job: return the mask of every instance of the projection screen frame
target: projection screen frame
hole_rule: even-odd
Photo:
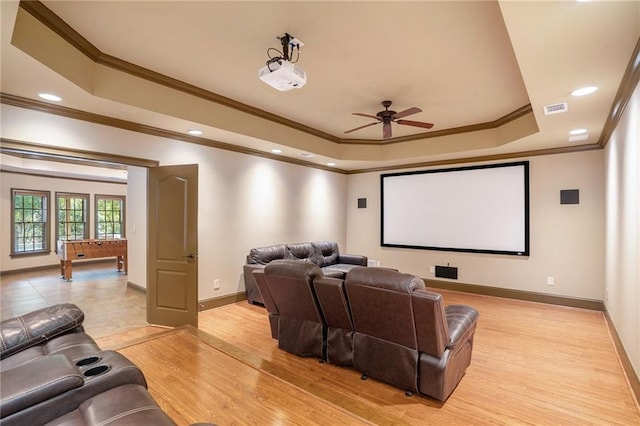
[[[529,201],[529,161],[518,161],[516,162],[487,164],[470,166],[433,169],[405,172],[382,174],[380,176],[381,217],[380,242],[382,247],[387,247],[412,249],[475,253],[521,256],[530,256],[530,214],[529,210],[530,206]],[[390,178],[400,176],[455,172],[462,172],[474,170],[501,168],[504,167],[523,167],[523,191],[524,195],[523,206],[523,245],[522,250],[505,250],[481,248],[469,248],[447,247],[427,245],[397,244],[390,242],[385,242],[385,214],[384,210],[385,206],[384,190],[385,178]]]

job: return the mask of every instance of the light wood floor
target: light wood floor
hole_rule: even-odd
[[[528,424],[534,425],[603,424],[640,425],[640,415],[619,363],[602,313],[593,311],[461,293],[442,291],[446,303],[465,303],[477,308],[481,315],[476,334],[472,365],[446,404],[421,396],[405,397],[403,391],[371,379],[363,381],[355,370],[320,363],[315,359],[298,357],[279,350],[276,341],[270,338],[267,317],[264,309],[242,302],[199,313],[199,330],[189,328],[162,334],[153,340],[124,347],[119,351],[140,365],[148,379],[150,391],[168,413],[180,424],[206,420],[223,425],[259,424],[264,425],[322,425],[345,424],[411,425]]]
[[[101,334],[97,340],[102,348],[115,348],[140,366],[148,380],[149,390],[166,412],[180,425],[201,421],[215,422],[219,425],[337,425],[341,424],[418,425],[481,424],[585,425],[640,425],[640,413],[626,382],[602,313],[593,311],[446,291],[441,290],[446,303],[465,303],[480,311],[472,362],[460,384],[445,404],[421,396],[405,397],[403,391],[371,379],[362,382],[356,370],[319,363],[317,359],[295,357],[278,349],[276,341],[271,338],[265,309],[242,302],[199,313],[199,330],[189,327],[173,330],[127,324],[115,328],[112,334],[106,333],[103,325],[114,314],[96,304],[83,306],[88,319]],[[2,310],[12,308],[8,295],[26,284],[7,286],[3,277]],[[127,299],[127,291],[110,292],[110,306],[116,307],[118,296]],[[117,286],[119,277],[112,277]],[[87,295],[78,300],[92,299]]]

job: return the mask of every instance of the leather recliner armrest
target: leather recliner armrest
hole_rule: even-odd
[[[0,376],[2,384],[0,391],[0,413],[3,418],[68,391],[83,386],[84,380],[77,368],[63,355],[59,354],[44,357],[3,372]]]
[[[464,305],[449,305],[445,307],[445,312],[450,340],[448,347],[453,348],[460,342],[465,341],[470,334],[474,331],[478,316],[478,311],[474,308]]]
[[[28,348],[42,343],[57,336],[74,331],[82,331],[82,324],[84,320],[84,313],[79,307],[73,304],[68,303],[54,305],[31,312],[18,317],[8,319],[0,322],[0,360]]]
[[[361,255],[341,254],[338,258],[338,262],[336,263],[351,264],[363,266],[367,266],[368,261],[368,257],[366,256]]]

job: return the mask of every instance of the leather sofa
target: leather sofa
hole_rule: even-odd
[[[158,406],[146,389],[146,381],[141,370],[125,357],[115,351],[102,351],[91,337],[83,332],[84,313],[74,304],[59,304],[0,322],[0,350],[0,425],[74,425],[171,425],[175,424]]]
[[[473,342],[478,316],[477,309],[464,305],[450,305],[445,307],[441,295],[427,290],[423,280],[415,276],[384,268],[355,268],[349,271],[344,279],[323,276],[322,271],[313,264],[279,260],[271,263],[262,271],[253,272],[261,286],[272,327],[272,336],[278,339],[281,348],[300,355],[315,356],[334,364],[353,367],[362,373],[362,379],[372,377],[405,390],[407,394],[418,393],[443,401],[448,398],[462,378],[471,361]],[[292,311],[309,324],[307,330],[298,323],[294,333],[288,331],[285,336],[281,336],[283,324],[292,316]],[[291,350],[299,345],[305,346],[312,341],[316,352]],[[318,353],[320,326],[322,327],[322,352]]]
[[[316,264],[322,271],[324,276],[339,278],[344,278],[347,272],[357,266],[367,266],[368,257],[361,255],[340,254],[338,244],[332,241],[322,241],[320,242],[312,242],[289,244],[281,244],[251,249],[246,259],[243,271],[245,286],[249,303],[264,305],[264,301],[254,277],[253,271],[262,269],[273,260],[280,260],[284,259],[306,261]]]

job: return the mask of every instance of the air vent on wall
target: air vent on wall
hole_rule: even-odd
[[[564,102],[564,103],[553,104],[551,105],[547,105],[543,107],[545,115],[549,115],[554,114],[567,112],[568,110],[568,103]]]

